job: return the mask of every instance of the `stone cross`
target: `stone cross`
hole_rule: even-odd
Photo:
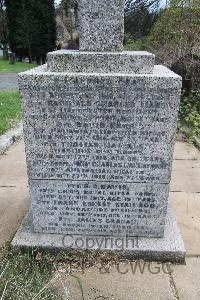
[[[79,22],[80,44],[80,50],[85,51],[123,51],[124,25],[124,0],[79,0]]]

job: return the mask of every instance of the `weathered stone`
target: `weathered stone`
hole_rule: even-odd
[[[41,232],[79,232],[101,234],[110,234],[114,233],[123,234],[127,232],[131,235],[138,234],[142,236],[162,236],[168,200],[168,189],[171,171],[171,163],[175,138],[176,122],[181,82],[180,77],[162,66],[155,66],[153,74],[138,75],[83,73],[52,73],[47,71],[45,66],[20,74],[20,86],[24,119],[28,172],[30,183],[35,230]]]
[[[12,128],[4,133],[4,134],[0,136],[0,154],[2,154],[13,144],[22,137],[23,133],[23,129],[22,122],[19,122],[15,128]]]
[[[20,142],[14,144],[4,155],[0,155],[0,225],[0,247],[3,247],[6,242],[10,242],[19,226],[28,208],[29,204],[28,182],[27,178],[25,158],[24,143]]]
[[[173,269],[172,267],[167,264],[154,263],[150,262],[125,262],[121,262],[115,265],[104,265],[100,264],[95,267],[86,269],[81,268],[79,272],[75,271],[70,274],[67,273],[66,265],[62,267],[62,273],[55,272],[58,279],[54,285],[58,290],[61,297],[66,298],[66,293],[69,299],[83,300],[81,299],[94,300],[144,300],[148,299],[150,294],[153,300],[173,300],[175,299],[172,291],[170,285],[168,270]]]
[[[48,54],[47,67],[49,71],[54,72],[68,72],[107,73],[144,74],[153,73],[155,59],[154,55],[145,51],[140,51],[106,52],[91,52],[67,50],[61,50],[59,51],[55,51]]]
[[[154,56],[148,53],[121,52],[123,46],[124,0],[99,1],[93,0],[79,0],[80,22],[80,52],[57,52],[48,56],[48,66],[43,66],[21,74],[19,78],[19,84],[22,97],[22,103],[28,172],[30,188],[32,222],[36,237],[41,239],[42,245],[49,244],[46,234],[53,233],[50,243],[52,247],[56,240],[61,238],[62,234],[78,234],[120,237],[140,235],[149,237],[144,242],[145,251],[130,250],[130,255],[136,258],[157,256],[164,260],[183,261],[185,253],[182,246],[177,248],[175,241],[169,255],[165,247],[171,240],[164,230],[167,211],[169,186],[171,175],[171,166],[181,85],[181,78],[163,66],[153,66]],[[18,236],[18,244],[23,243],[23,233],[28,245],[27,232],[32,233],[30,227],[25,227]],[[178,231],[172,227],[174,223],[168,215],[171,232],[177,233],[172,239],[180,241]],[[159,247],[158,241],[150,241],[150,237],[162,237],[165,236]]]
[[[200,217],[199,219],[200,211],[200,194],[198,193],[173,192],[175,193],[170,193],[170,200],[172,208],[176,216],[176,219],[182,234],[187,252],[187,255],[194,256],[200,256],[200,241],[199,237],[200,227]],[[200,179],[196,178],[197,182]]]
[[[173,161],[173,165],[172,172],[173,176],[170,187],[171,191],[178,192],[188,192],[199,193],[200,191],[200,181],[196,180],[196,178],[200,176],[200,165],[199,160],[193,159],[195,160],[175,160]]]
[[[122,236],[126,236],[126,234],[133,236],[151,236],[162,237],[164,233],[164,228],[168,194],[168,185],[162,184],[140,183],[127,183],[95,181],[81,181],[55,180],[30,180],[30,190],[32,201],[32,205],[34,212],[33,216],[34,228],[36,232],[82,234],[100,234],[104,235],[111,234],[116,234]]]
[[[187,143],[186,143],[182,141],[177,141],[175,145],[174,153],[173,158],[175,160],[182,160],[184,164],[185,159],[186,160],[200,160],[200,152],[194,145]]]
[[[105,0],[101,1],[91,0],[80,0],[79,3],[79,32],[80,36],[79,40],[80,46],[80,50],[87,51],[119,51],[123,50],[124,26],[124,0]]]
[[[179,299],[184,300],[189,300],[187,299],[196,300],[200,299],[200,283],[199,285],[200,279],[200,258],[198,257],[191,257],[186,259],[186,265],[184,266],[174,266],[174,272],[172,273],[173,279]]]
[[[22,219],[27,211],[29,204],[29,200],[28,202],[29,196],[28,189],[25,185],[25,187],[18,186],[16,187],[12,187],[6,186],[8,187],[0,187],[0,225],[1,223],[0,230],[0,247],[4,246],[6,242],[10,242],[10,240],[13,236],[15,234],[16,230],[20,225]]]
[[[28,186],[28,177],[23,175],[26,174],[26,163],[25,161],[21,161],[21,154],[24,153],[24,145],[21,143],[17,144],[17,143],[11,147],[6,153],[6,155],[4,159],[0,158],[0,186],[3,187],[8,187],[8,186],[12,187],[21,186],[21,187]]]
[[[62,250],[75,253],[82,251],[88,251],[112,252],[117,254],[122,257],[134,260],[141,259],[148,261],[170,262],[179,263],[184,263],[185,259],[185,250],[181,235],[171,210],[169,207],[166,219],[165,234],[163,238],[158,238],[138,237],[140,238],[126,236],[119,238],[118,236],[112,235],[103,237],[99,235],[72,235],[58,234],[36,233],[33,227],[32,212],[30,211],[27,215],[12,242],[13,247],[18,248],[25,248],[29,247],[38,249],[42,248],[51,250],[52,251],[58,251]]]

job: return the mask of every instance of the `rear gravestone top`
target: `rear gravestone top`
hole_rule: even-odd
[[[124,0],[105,0],[101,1],[91,0],[79,0],[79,21],[80,43],[80,50],[97,51],[119,51],[123,50],[124,24]]]
[[[47,66],[42,66],[19,75],[19,83],[22,99],[26,151],[34,232],[40,233],[101,235],[163,237],[167,212],[172,157],[176,131],[176,123],[181,85],[181,78],[163,66],[154,66],[154,55],[146,52],[123,52],[123,18],[124,0],[80,0],[80,51],[58,51],[49,53]],[[168,221],[168,232],[176,232],[171,226],[174,222]],[[161,242],[162,252],[166,259],[165,246]],[[169,246],[174,252],[177,246],[173,243]],[[180,248],[177,254],[183,258]],[[177,236],[170,239],[176,242]],[[144,243],[148,247],[148,241]]]

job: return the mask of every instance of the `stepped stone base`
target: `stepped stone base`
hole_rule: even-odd
[[[185,260],[185,255],[186,253],[181,235],[174,217],[170,207],[168,208],[168,212],[166,220],[165,233],[164,238],[126,237],[122,237],[112,236],[108,237],[98,236],[91,236],[69,235],[36,233],[33,231],[32,216],[31,210],[29,211],[22,224],[15,236],[12,242],[12,246],[17,249],[35,248],[40,250],[40,248],[52,251],[58,251],[62,250],[70,252],[89,251],[100,251],[104,252],[109,251],[118,254],[122,257],[138,260],[141,259],[147,261],[154,261],[178,263],[184,264]]]
[[[155,55],[145,51],[134,51],[112,52],[93,52],[87,51],[65,50],[61,50],[48,53],[47,62],[47,67],[50,72],[68,72],[105,73],[113,73],[136,74],[149,74],[153,73],[154,66],[155,60]]]

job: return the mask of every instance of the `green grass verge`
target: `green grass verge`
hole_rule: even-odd
[[[54,254],[46,250],[34,250],[14,251],[8,242],[4,248],[0,248],[0,299],[25,300],[41,300],[45,299],[50,300],[57,300],[66,299],[66,288],[68,289],[68,282],[66,281],[69,276],[73,277],[78,283],[83,300],[88,298],[84,296],[84,292],[82,283],[77,272],[81,272],[84,273],[86,269],[97,265],[103,268],[108,265],[118,265],[120,258],[118,255],[111,253],[104,253],[88,251],[72,253],[62,252],[54,253]],[[65,289],[65,284],[67,285]]]
[[[17,73],[25,71],[33,68],[37,66],[36,64],[31,64],[23,62],[17,62],[13,65],[10,65],[9,62],[10,61],[4,60],[0,58],[0,73]]]
[[[34,299],[41,300],[41,299],[54,300],[61,299],[58,295],[53,285],[49,284],[52,278],[54,269],[53,262],[46,259],[41,259],[37,252],[32,251],[20,252],[15,252],[4,248],[0,250],[0,299],[11,299],[15,300],[22,299],[30,300]]]
[[[20,101],[19,92],[16,90],[0,90],[0,135],[4,133],[7,130],[12,127],[19,121],[21,113],[20,112]]]

